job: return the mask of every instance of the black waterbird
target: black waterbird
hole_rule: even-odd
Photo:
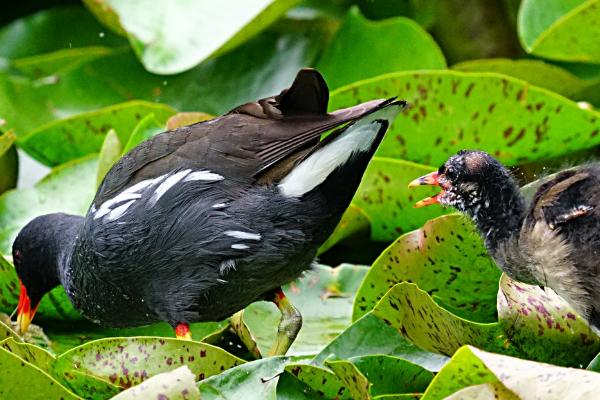
[[[159,134],[130,151],[113,166],[104,179],[85,217],[51,213],[37,218],[22,229],[13,245],[13,260],[22,285],[17,317],[22,331],[26,330],[43,295],[58,285],[63,285],[74,306],[87,318],[103,326],[128,327],[166,321],[174,328],[177,337],[190,338],[189,322],[222,320],[255,301],[265,299],[274,301],[282,313],[277,340],[270,354],[285,354],[300,329],[301,317],[282,292],[280,286],[296,278],[312,264],[319,246],[332,232],[356,191],[366,167],[395,116],[405,107],[406,103],[393,99],[372,101],[327,114],[329,94],[325,81],[317,71],[306,69],[299,72],[291,87],[274,96],[245,104],[217,118]]]

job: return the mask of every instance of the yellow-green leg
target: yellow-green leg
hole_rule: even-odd
[[[282,315],[278,328],[278,330],[275,341],[268,353],[268,356],[285,355],[287,351],[291,346],[295,340],[302,325],[302,317],[300,313],[291,303],[279,287],[274,293],[274,297],[272,300],[280,311]]]

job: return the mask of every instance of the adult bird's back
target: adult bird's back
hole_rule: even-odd
[[[405,103],[394,99],[370,101],[350,108],[327,113],[328,89],[321,75],[315,70],[306,69],[299,72],[291,87],[278,95],[242,105],[220,117],[160,134],[134,148],[114,165],[103,181],[85,218],[53,213],[33,220],[22,230],[13,246],[15,265],[22,283],[19,318],[23,331],[27,327],[42,296],[58,284],[62,284],[75,307],[91,320],[105,326],[126,327],[166,321],[176,329],[177,336],[189,337],[189,322],[222,320],[261,298],[273,300],[283,312],[283,332],[272,353],[284,353],[300,326],[300,315],[289,303],[279,288],[309,268],[319,246],[332,232],[356,191],[366,167],[395,116],[405,107]]]

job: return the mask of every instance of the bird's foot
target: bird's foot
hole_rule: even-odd
[[[278,330],[275,342],[269,351],[267,356],[285,355],[287,351],[291,346],[296,338],[302,325],[302,317],[300,313],[291,303],[280,288],[274,292],[273,301],[282,314],[281,320],[278,327]]]
[[[179,323],[175,328],[175,334],[177,339],[186,340],[192,340],[192,337],[190,329],[188,324],[186,323]]]

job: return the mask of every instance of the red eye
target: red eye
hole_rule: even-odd
[[[13,262],[14,264],[21,263],[22,259],[22,254],[20,250],[19,249],[15,249],[13,253]]]

